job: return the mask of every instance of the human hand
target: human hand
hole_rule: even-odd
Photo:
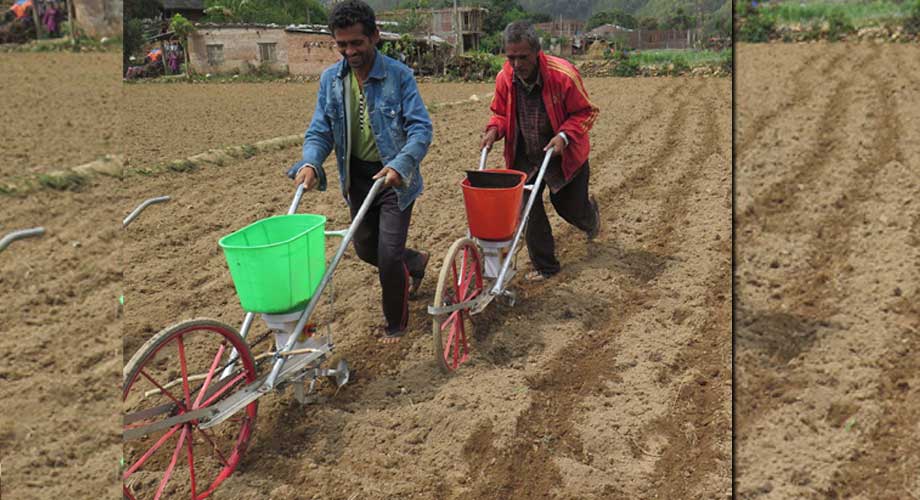
[[[495,127],[491,127],[486,130],[481,136],[481,140],[479,149],[480,151],[485,148],[491,149],[498,136],[498,131]]]
[[[552,147],[553,151],[553,156],[557,156],[562,154],[562,152],[566,146],[565,140],[560,135],[556,135],[544,148],[544,152],[549,151]]]
[[[297,172],[295,179],[295,184],[303,184],[305,190],[311,190],[318,184],[318,177],[315,170],[307,164]]]
[[[397,187],[402,185],[402,178],[398,172],[394,169],[387,166],[382,169],[376,174],[371,179],[376,180],[382,177],[385,177],[384,186],[382,187],[389,187],[393,186]]]

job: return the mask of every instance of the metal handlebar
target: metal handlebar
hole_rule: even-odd
[[[372,186],[343,238],[338,250],[329,265],[322,279],[314,293],[307,307],[301,315],[299,320],[292,332],[301,332],[310,316],[318,304],[323,291],[330,281],[334,271],[345,252],[358,227],[369,209],[371,204],[383,187],[386,178],[379,178]],[[265,383],[267,388],[272,389],[285,361],[284,354],[292,349],[299,335],[292,334],[283,348],[278,352],[270,374]],[[295,202],[300,200],[295,194]],[[302,189],[298,189],[298,193],[302,193]]]
[[[13,231],[5,235],[0,241],[0,251],[4,250],[9,244],[16,240],[30,237],[34,237],[42,235],[46,232],[43,227],[35,227],[37,228],[26,229]]]
[[[298,207],[303,195],[305,189],[303,184],[301,182],[298,186],[291,204],[287,214],[291,215],[295,213]]]
[[[161,197],[151,198],[146,200],[136,207],[123,221],[123,227],[127,227],[144,209],[153,204],[162,203],[169,201],[171,199],[170,196],[159,196]]]
[[[489,293],[499,294],[503,288],[503,283],[513,260],[514,255],[527,220],[532,207],[537,197],[540,193],[540,188],[544,175],[553,153],[554,149],[550,148],[546,153],[538,173],[537,178],[533,181],[531,192],[529,197],[522,217],[514,236],[513,242],[493,287]]]

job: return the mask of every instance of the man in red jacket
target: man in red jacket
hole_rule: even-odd
[[[553,154],[544,177],[544,184],[550,187],[550,199],[557,213],[565,220],[586,233],[589,240],[596,238],[600,228],[599,210],[595,198],[588,193],[589,173],[588,157],[590,150],[589,131],[598,114],[598,108],[590,102],[578,71],[566,60],[545,54],[541,49],[539,39],[533,26],[524,20],[508,24],[504,32],[504,45],[507,61],[496,79],[496,89],[491,105],[492,116],[483,135],[480,148],[491,147],[496,140],[505,138],[504,160],[507,167],[528,173],[530,182],[535,178],[546,152],[553,148]],[[528,280],[543,280],[559,272],[561,266],[555,256],[554,240],[543,202],[541,185],[538,202],[533,205],[526,230],[527,247],[534,270],[526,275]]]

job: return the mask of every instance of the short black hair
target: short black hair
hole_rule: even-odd
[[[377,30],[375,14],[373,10],[368,4],[361,0],[346,0],[342,2],[334,5],[329,17],[329,26],[330,32],[333,36],[336,29],[344,29],[352,26],[358,23],[362,24],[364,34],[369,37],[373,35]]]

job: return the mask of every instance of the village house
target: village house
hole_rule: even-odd
[[[195,32],[189,37],[189,57],[192,70],[204,74],[213,74],[239,72],[246,73],[259,69],[295,75],[319,76],[325,68],[339,61],[341,57],[326,25],[293,25],[284,27],[274,24],[235,24],[197,23]],[[435,36],[414,36],[414,40],[418,41],[420,47],[446,46],[446,42]],[[381,30],[381,41],[397,41],[401,35]]]

